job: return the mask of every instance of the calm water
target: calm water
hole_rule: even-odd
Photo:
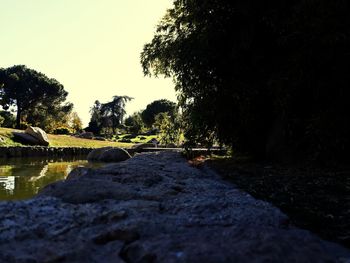
[[[46,185],[55,181],[64,179],[69,174],[71,170],[79,166],[92,166],[85,160],[51,160],[32,158],[22,158],[20,159],[0,159],[0,200],[14,200],[27,199],[33,196],[42,188]]]

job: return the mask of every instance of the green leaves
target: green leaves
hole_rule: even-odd
[[[175,103],[165,99],[160,99],[162,100],[157,100],[147,105],[146,109],[142,111],[141,116],[144,123],[149,127],[150,127],[154,124],[155,120],[155,116],[160,113],[167,113],[173,118],[175,117],[176,113],[176,105]]]
[[[17,65],[6,69],[0,69],[0,103],[3,108],[7,109],[12,106],[16,107],[17,113],[16,122],[16,126],[19,127],[21,122],[24,118],[33,125],[37,125],[45,129],[45,120],[48,119],[52,120],[58,117],[61,112],[67,113],[72,110],[73,105],[68,103],[64,104],[68,93],[64,89],[63,85],[53,78],[49,78],[45,75],[32,69],[30,69],[23,65]]]
[[[88,130],[98,134],[101,132],[103,128],[108,129],[112,129],[113,133],[115,133],[117,127],[121,125],[124,117],[126,113],[125,110],[125,106],[127,102],[134,98],[127,96],[113,96],[112,101],[105,103],[101,103],[97,100],[94,105],[90,110],[91,114],[91,118]]]
[[[284,0],[252,1],[196,0],[176,0],[159,24],[153,40],[145,45],[141,57],[141,61],[145,75],[163,75],[173,78],[179,95],[179,105],[183,110],[188,135],[197,140],[207,140],[213,137],[223,143],[232,145],[235,149],[258,157],[271,156],[280,156],[288,148],[290,155],[307,154],[311,156],[323,156],[324,160],[334,156],[333,152],[338,152],[337,158],[350,150],[350,123],[346,112],[350,110],[348,101],[350,97],[349,88],[350,80],[348,72],[350,65],[350,5],[344,0],[329,1],[305,0],[290,1]],[[323,152],[318,154],[319,148]]]

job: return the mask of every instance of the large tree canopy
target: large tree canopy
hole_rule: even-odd
[[[147,105],[145,110],[143,110],[141,114],[143,122],[150,128],[155,121],[155,116],[160,113],[165,113],[165,112],[169,113],[170,116],[174,116],[176,109],[176,105],[175,103],[165,99],[160,99],[162,100],[157,100]]]
[[[350,142],[349,138],[350,130],[349,119],[346,113],[349,109],[350,63],[350,4],[343,0],[298,0],[294,1],[282,0],[252,1],[240,0],[175,0],[173,8],[168,11],[158,26],[153,40],[145,45],[141,56],[141,60],[145,74],[161,74],[174,78],[187,125],[187,137],[197,139],[213,136],[220,141],[232,145],[236,149],[259,157],[289,151],[293,156],[297,153],[306,153],[310,156],[337,156],[349,151]]]
[[[26,121],[34,125],[42,127],[55,120],[70,112],[73,105],[69,103],[65,103],[68,94],[64,89],[63,85],[53,78],[49,78],[42,73],[38,72],[23,65],[19,65],[0,70],[0,104],[5,110],[14,105],[17,111],[16,122],[16,126],[20,127],[21,121],[25,115]]]

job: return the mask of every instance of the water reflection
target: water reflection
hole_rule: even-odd
[[[60,180],[65,179],[70,172],[70,171],[79,166],[92,166],[85,160],[51,160],[32,158],[23,158],[19,159],[0,159],[0,200],[11,200],[28,199],[34,195],[47,184]],[[93,166],[101,166],[96,164]]]

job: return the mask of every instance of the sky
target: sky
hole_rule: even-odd
[[[140,54],[144,44],[151,41],[157,24],[165,13],[166,9],[171,7],[172,0],[0,0],[0,67],[5,68],[15,65],[25,65],[59,81],[69,93],[67,100],[73,103],[74,107],[83,121],[84,125],[88,124],[90,117],[89,110],[96,99],[103,103],[111,100],[113,95],[126,95],[135,98],[126,105],[127,115],[143,109],[152,101],[163,98],[176,101],[174,86],[171,79],[144,77],[140,63]]]

